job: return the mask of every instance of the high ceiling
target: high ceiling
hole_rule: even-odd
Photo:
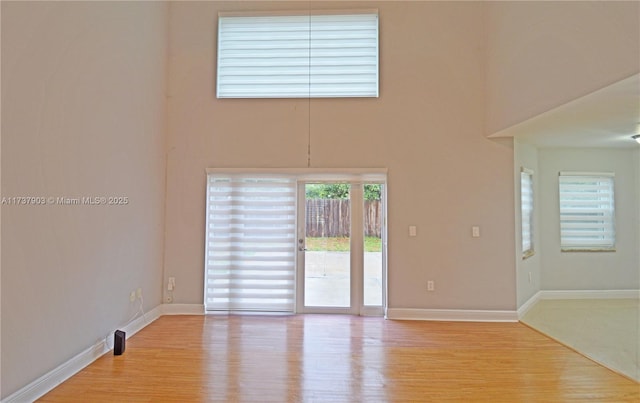
[[[623,148],[636,147],[640,145],[631,139],[632,135],[638,133],[638,125],[640,121],[640,73],[630,77],[530,119],[510,127],[492,135],[489,137],[517,137],[520,141],[540,147],[560,147]]]

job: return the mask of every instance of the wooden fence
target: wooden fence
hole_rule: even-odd
[[[306,202],[306,233],[307,237],[346,237],[350,236],[350,200],[340,199],[308,199]],[[364,220],[365,236],[381,237],[381,204],[379,200],[365,200],[364,209]]]

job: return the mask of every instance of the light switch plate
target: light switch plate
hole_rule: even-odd
[[[411,237],[415,237],[417,234],[417,230],[416,226],[409,226],[409,236]]]

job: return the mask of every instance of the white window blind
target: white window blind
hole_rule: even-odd
[[[561,172],[559,178],[560,223],[561,235],[561,249],[566,251],[575,250],[613,250],[615,246],[614,183],[614,175],[609,173],[581,173]]]
[[[218,25],[217,98],[373,97],[378,97],[378,13],[374,12],[335,15],[231,16],[220,15]]]
[[[533,255],[534,248],[533,247],[533,172],[523,168],[521,172],[521,215],[522,249],[523,258]]]
[[[255,177],[240,175],[223,175],[209,174],[207,190],[206,275],[205,310],[220,310],[294,312],[296,211],[296,180],[288,177]]]

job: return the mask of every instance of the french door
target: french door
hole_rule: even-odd
[[[384,175],[368,175],[374,181],[362,181],[362,175],[340,175],[340,181],[332,180],[337,175],[314,172],[252,172],[220,170],[208,170],[205,272],[205,310],[210,311],[249,311],[383,315],[386,302],[386,269],[385,190]]]
[[[341,313],[371,315],[382,315],[385,285],[383,242],[384,227],[382,197],[384,193],[384,184],[364,184],[360,182],[313,182],[301,181],[298,186],[297,281],[297,311],[308,313]],[[368,195],[370,200],[365,200],[365,189],[369,190]]]

